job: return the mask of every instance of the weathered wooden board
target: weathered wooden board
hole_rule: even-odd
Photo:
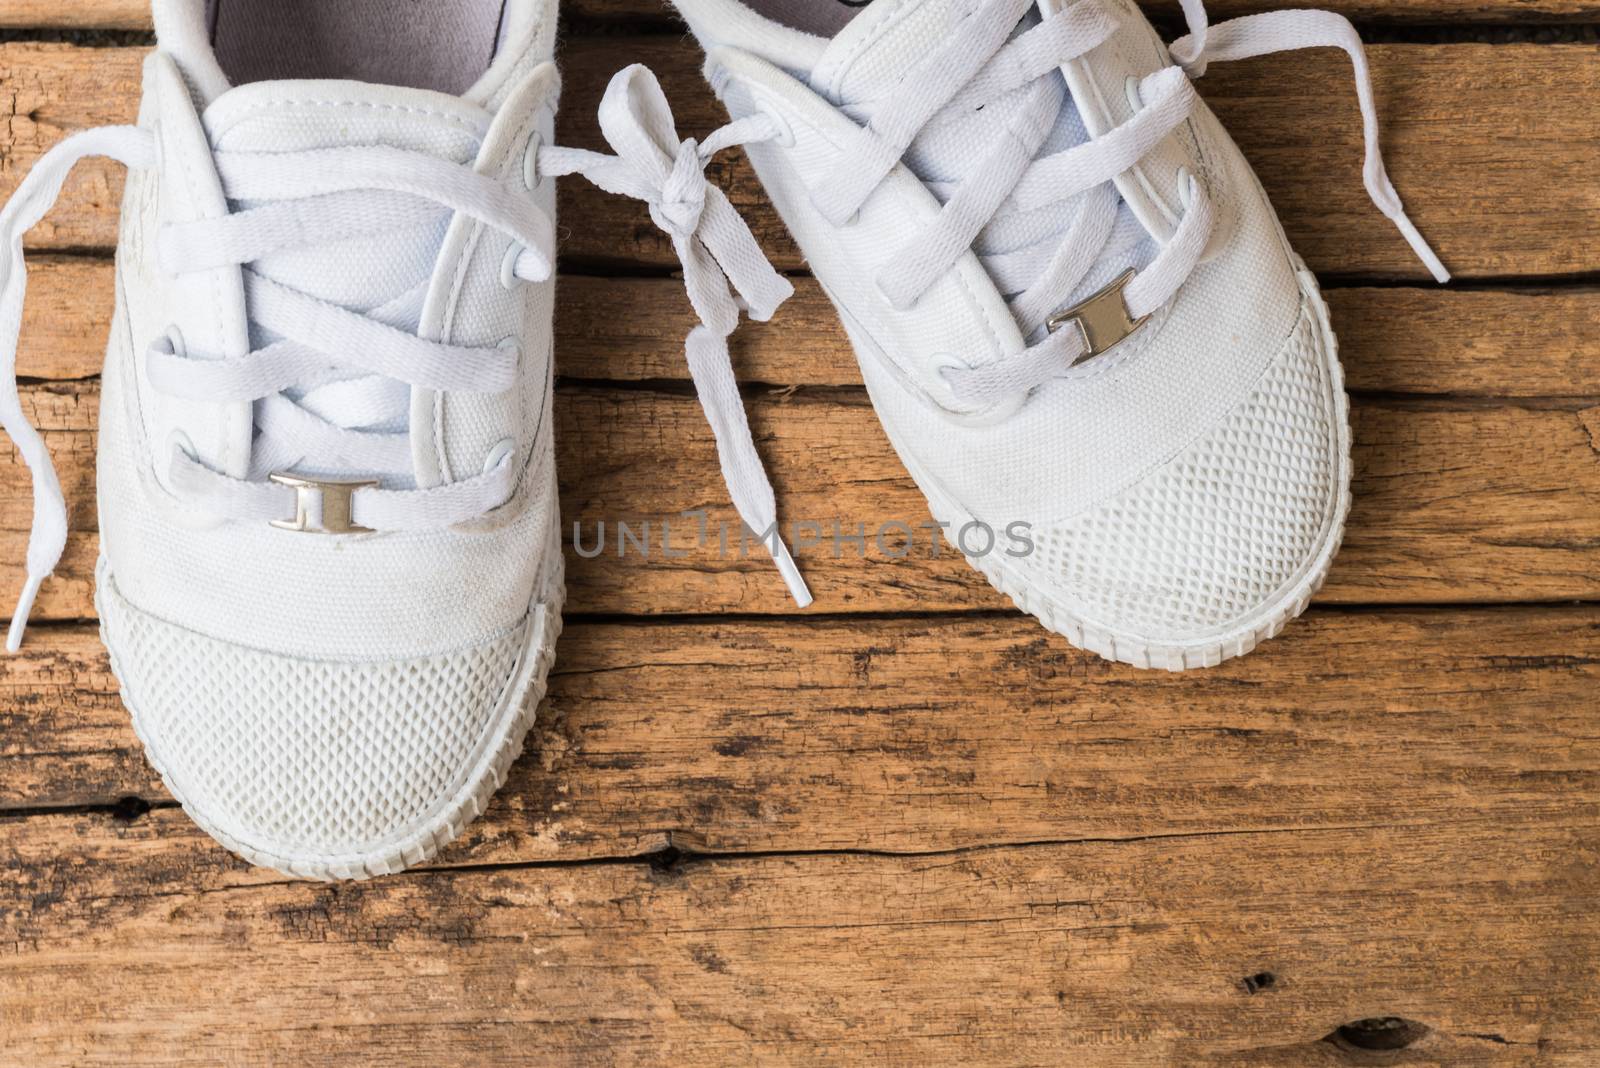
[[[114,304],[114,265],[109,258],[71,257],[47,257],[36,254],[29,257],[27,289],[17,367],[19,377],[49,379],[97,377],[102,367]]]
[[[1418,287],[1325,288],[1350,391],[1492,397],[1600,397],[1600,288],[1574,286],[1555,289],[1511,291]],[[561,278],[556,320],[558,372],[567,378],[643,382],[686,379],[682,340],[696,322],[680,282],[672,279],[618,279],[572,275]],[[737,372],[743,382],[785,386],[860,386],[858,366],[834,310],[814,280],[796,278],[796,294],[769,323],[746,322],[732,340]],[[25,354],[41,377],[67,377],[99,367],[103,345],[78,346],[57,342],[48,325],[40,324],[41,342]],[[95,319],[91,338],[105,336],[110,306]]]
[[[1107,663],[1050,638],[1024,617],[571,624],[562,639],[545,709],[504,790],[440,863],[510,863],[628,856],[668,847],[717,852],[844,850],[923,852],[995,844],[1402,824],[1592,821],[1600,827],[1600,738],[1594,728],[1600,681],[1600,605],[1455,611],[1314,611],[1257,653],[1206,673],[1169,676]],[[125,796],[168,797],[142,759],[93,626],[37,627],[20,655],[0,662],[0,809],[108,805]],[[224,855],[196,832],[189,844]]]
[[[1462,278],[1554,275],[1600,270],[1600,143],[1592,135],[1592,102],[1600,92],[1600,50],[1584,45],[1459,45],[1375,45],[1370,52],[1390,172],[1419,225]],[[1297,246],[1317,271],[1352,277],[1425,278],[1425,274],[1391,226],[1368,201],[1360,179],[1360,128],[1353,89],[1345,93],[1347,62],[1341,54],[1312,53],[1216,68],[1200,85],[1257,167]],[[0,196],[7,195],[35,158],[68,131],[98,123],[129,120],[137,105],[140,50],[15,43],[0,46],[0,83],[9,87],[6,152],[0,162]],[[725,119],[699,75],[699,58],[678,37],[576,38],[565,43],[564,137],[595,144],[593,110],[612,70],[635,59],[655,66],[672,96],[684,135],[702,135]],[[670,265],[673,255],[641,207],[569,180],[561,197],[564,217],[585,219],[585,226],[565,228],[562,254],[570,259],[620,265]],[[107,247],[113,244],[121,178],[115,169],[91,164],[69,184],[61,206],[30,238],[39,247]],[[797,253],[745,163],[735,153],[712,167],[781,267],[800,267]]]
[[[1352,18],[1388,21],[1459,21],[1588,20],[1600,15],[1600,6],[1588,0],[1329,0],[1316,5],[1341,12]],[[148,0],[7,0],[0,8],[0,28],[47,28],[150,29],[151,23]],[[562,12],[567,19],[629,22],[660,22],[674,18],[667,0],[562,0]],[[1214,19],[1292,6],[1312,6],[1280,0],[1215,0],[1206,6]],[[1161,0],[1149,0],[1144,5],[1152,17],[1172,19],[1175,9]]]
[[[1511,398],[1600,396],[1600,288],[1575,286],[1553,289],[1481,290],[1423,287],[1327,289],[1349,389],[1353,391]],[[626,382],[688,380],[682,342],[696,321],[680,281],[663,278],[624,278],[569,275],[560,279],[555,333],[560,375],[567,379]],[[99,373],[113,308],[111,260],[75,257],[39,257],[31,266],[19,373],[41,379],[89,378]],[[797,291],[771,324],[747,322],[732,340],[737,370],[742,382],[782,386],[861,386],[858,367],[832,307],[813,280],[795,278]]]
[[[11,1057],[30,1066],[300,1061],[314,1048],[317,1064],[559,1063],[564,1064],[922,1064],[1294,1066],[1381,1064],[1578,1068],[1595,1063],[1600,993],[1600,932],[1593,911],[1600,869],[1594,823],[1512,819],[1492,827],[1472,822],[1065,843],[928,856],[813,855],[413,873],[368,884],[327,887],[281,882],[201,849],[180,814],[168,810],[123,829],[70,813],[6,822],[0,880],[0,1021]],[[1350,1019],[1401,1015],[1435,1028],[1432,1036],[1400,1058],[1350,1057],[1318,1041]],[[1273,985],[1252,995],[1243,980],[1266,973]]]
[[[80,29],[150,29],[152,24],[150,0],[6,0],[0,7],[0,29],[34,29],[57,28]]]
[[[0,174],[0,200],[8,199],[41,155],[70,133],[97,126],[133,122],[137,117],[141,92],[141,66],[146,50],[133,48],[85,48],[58,43],[0,43]],[[107,162],[91,160],[80,164],[68,180],[55,210],[28,235],[29,247],[110,247],[116,243],[116,221],[122,198],[123,169]]]
[[[1467,400],[1357,400],[1353,416],[1356,468],[1355,503],[1341,553],[1322,596],[1324,602],[1467,602],[1557,600],[1600,597],[1600,408]],[[691,392],[580,386],[557,392],[557,441],[567,538],[579,523],[586,552],[595,552],[601,521],[608,526],[604,553],[585,560],[569,552],[569,611],[603,613],[792,612],[785,589],[759,546],[739,559],[737,520],[727,502],[711,433]],[[909,554],[892,523],[930,523],[924,500],[895,456],[860,388],[759,392],[746,405],[777,490],[782,521],[819,524],[802,530],[820,544],[791,540],[817,598],[816,612],[928,611],[1004,607],[1007,603],[947,545],[935,555],[932,534],[923,530]],[[29,386],[23,401],[54,451],[75,532],[95,530],[93,464],[98,382],[70,381]],[[20,588],[23,537],[32,516],[27,476],[13,447],[0,445],[0,604]],[[79,536],[60,574],[46,585],[35,615],[41,619],[89,618],[93,550]],[[639,534],[647,521],[651,553],[619,548],[618,522]],[[701,547],[697,522],[680,516],[701,508],[709,514],[709,543]],[[864,525],[866,546],[833,539],[834,525],[845,537]],[[663,520],[669,529],[674,557],[662,553]],[[719,550],[718,523],[730,531],[727,551]]]

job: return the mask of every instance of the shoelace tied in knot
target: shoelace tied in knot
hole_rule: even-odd
[[[692,237],[698,229],[706,203],[707,184],[704,172],[706,161],[702,159],[697,141],[690,137],[679,145],[669,174],[661,189],[659,198],[648,202],[649,213],[657,226],[677,240],[680,236]]]
[[[777,125],[764,114],[738,120],[714,132],[702,143],[679,139],[669,105],[653,72],[636,64],[614,75],[599,107],[600,130],[617,155],[560,147],[540,149],[540,172],[552,175],[580,174],[604,190],[645,202],[656,225],[669,235],[682,268],[689,299],[701,322],[687,337],[685,356],[701,403],[715,436],[721,468],[733,504],[743,522],[767,545],[794,599],[804,608],[812,597],[777,527],[775,494],[755,447],[726,342],[738,325],[741,307],[757,320],[767,320],[793,293],[792,284],[773,269],[741,216],[718,187],[705,178],[704,167],[716,153],[730,147],[778,137]]]

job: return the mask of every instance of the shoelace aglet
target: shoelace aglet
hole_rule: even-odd
[[[1406,213],[1402,210],[1391,218],[1414,252],[1429,270],[1437,282],[1444,284],[1450,280],[1451,275],[1431,246],[1419,232]]]
[[[27,577],[16,608],[7,631],[6,650],[8,654],[15,654],[19,651],[30,613],[45,576],[35,574],[30,572]]]
[[[801,608],[807,608],[814,599],[797,565],[782,538],[774,531],[767,545],[775,563],[797,605]]]

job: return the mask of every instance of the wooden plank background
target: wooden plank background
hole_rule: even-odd
[[[708,559],[685,523],[672,532],[686,559],[569,558],[572,601],[546,706],[524,756],[483,820],[428,868],[358,886],[306,886],[242,864],[198,832],[164,792],[133,739],[93,623],[94,435],[121,175],[85,165],[56,212],[29,239],[35,263],[20,367],[25,405],[53,448],[70,504],[72,540],[21,656],[0,663],[0,1064],[269,1063],[853,1064],[1594,1066],[1600,1049],[1600,288],[1600,63],[1589,0],[1341,0],[1335,5],[1386,40],[1370,50],[1391,175],[1462,283],[1433,288],[1360,188],[1357,114],[1343,57],[1312,52],[1217,68],[1200,85],[1257,167],[1291,235],[1326,284],[1354,401],[1358,495],[1344,552],[1308,616],[1255,655],[1177,678],[1104,663],[1039,630],[957,560],[800,552],[819,605],[796,615],[766,563]],[[699,510],[730,521],[710,439],[680,360],[691,314],[643,207],[564,187],[558,406],[564,515],[586,525]],[[868,525],[927,516],[876,424],[840,328],[736,152],[712,170],[800,291],[772,325],[743,329],[733,344],[757,436],[786,512]],[[142,0],[0,0],[0,197],[66,132],[132,117],[148,19]],[[686,136],[720,122],[690,46],[656,0],[568,0],[563,137],[595,146],[592,109],[612,69],[638,58],[660,70]],[[0,605],[14,600],[29,516],[25,475],[9,442],[0,447]],[[1358,1020],[1405,1018],[1406,1049],[1375,1052]],[[1279,6],[1262,0],[1218,0],[1216,18]]]

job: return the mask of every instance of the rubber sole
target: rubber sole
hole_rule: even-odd
[[[217,842],[249,862],[297,878],[323,881],[360,880],[399,872],[432,859],[484,811],[492,795],[502,786],[509,768],[521,754],[527,734],[535,722],[561,630],[565,596],[564,564],[558,553],[555,569],[541,599],[531,607],[528,643],[513,668],[494,715],[499,727],[493,731],[464,783],[427,821],[398,841],[350,854],[284,854],[244,841],[213,823],[204,811],[191,804],[153,746],[125,682],[114,645],[107,640],[105,622],[101,626],[102,642],[106,645],[123,700],[150,763],[189,817]],[[102,622],[107,618],[102,595],[111,580],[105,556],[98,560],[95,601]]]
[[[1175,672],[1213,666],[1249,652],[1262,642],[1278,635],[1287,623],[1301,614],[1324,582],[1342,540],[1351,502],[1352,461],[1348,398],[1328,311],[1315,278],[1302,265],[1298,273],[1303,296],[1319,331],[1334,401],[1337,444],[1339,498],[1314,554],[1277,595],[1224,632],[1181,643],[1153,642],[1141,636],[1109,629],[1078,617],[1068,608],[1045,595],[994,555],[979,557],[963,554],[971,565],[1016,606],[1077,647],[1114,661],[1146,669],[1164,669]],[[902,451],[915,481],[923,490],[935,518],[953,531],[975,519],[930,488],[934,484],[916,470]]]

